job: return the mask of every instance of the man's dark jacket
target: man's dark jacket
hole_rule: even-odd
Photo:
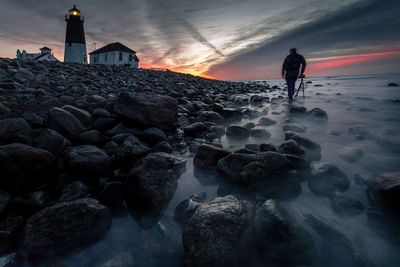
[[[282,75],[285,75],[285,79],[296,79],[298,78],[300,69],[301,69],[301,74],[303,74],[305,70],[306,66],[306,62],[304,57],[302,55],[295,53],[296,54],[291,54],[286,57],[283,63],[282,68]]]

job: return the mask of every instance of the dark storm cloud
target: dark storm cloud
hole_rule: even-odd
[[[365,1],[358,3],[336,12],[328,16],[315,21],[278,36],[263,45],[259,45],[253,50],[238,54],[222,64],[212,66],[209,72],[212,75],[222,74],[229,69],[234,69],[249,77],[254,77],[254,75],[262,75],[262,71],[272,71],[279,73],[281,60],[286,54],[290,47],[298,47],[304,55],[324,57],[339,55],[334,51],[346,50],[350,53],[362,53],[365,49],[377,47],[390,46],[399,46],[400,42],[400,7],[398,0],[386,0],[384,1]],[[271,63],[275,63],[275,71],[271,66],[265,67]]]

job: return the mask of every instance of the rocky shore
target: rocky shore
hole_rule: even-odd
[[[185,171],[188,153],[193,154],[193,166],[199,170],[218,172],[226,183],[245,190],[255,197],[243,200],[240,195],[222,194],[212,200],[206,201],[206,194],[195,192],[176,207],[174,218],[181,226],[184,255],[181,263],[187,266],[243,266],[246,262],[258,267],[266,263],[274,265],[312,265],[318,256],[315,242],[307,229],[313,229],[321,235],[327,234],[347,251],[359,266],[371,266],[368,258],[355,240],[344,234],[340,227],[313,215],[297,218],[280,204],[280,200],[296,198],[301,190],[301,184],[305,182],[311,192],[330,201],[333,211],[347,217],[355,216],[366,210],[360,201],[345,195],[351,184],[347,175],[332,163],[321,162],[321,145],[301,135],[307,128],[297,123],[300,117],[318,124],[328,121],[328,113],[319,107],[309,110],[300,106],[288,106],[290,117],[284,126],[283,144],[272,144],[267,141],[271,134],[261,126],[275,125],[275,121],[249,105],[256,106],[264,102],[284,103],[285,90],[263,83],[228,82],[206,79],[185,74],[110,66],[18,61],[0,58],[0,261],[11,266],[18,266],[23,263],[41,264],[44,259],[64,255],[88,246],[103,238],[109,229],[115,216],[131,215],[145,231],[155,226],[175,193],[180,175]],[[400,213],[400,173],[385,173],[372,176],[366,181],[360,177],[360,183],[365,183],[375,208],[372,212],[381,212],[397,220]],[[250,144],[235,152],[223,147],[220,140],[224,136],[235,141],[252,137],[261,140],[260,144]],[[135,266],[133,256],[128,251],[104,262],[102,266]],[[342,156],[352,162],[362,157],[362,152],[344,150]],[[260,118],[257,125],[252,122],[240,127],[235,122],[243,118]],[[276,91],[276,97],[270,98],[261,94]],[[365,135],[362,130],[353,128],[357,137]]]

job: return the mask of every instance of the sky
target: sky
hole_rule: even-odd
[[[72,0],[0,0],[0,7],[3,13],[0,17],[0,57],[15,58],[16,49],[24,49],[29,52],[37,52],[40,47],[47,46],[53,49],[55,57],[63,61],[66,23],[63,17],[75,3],[85,18],[84,23],[88,52],[112,42],[120,42],[136,51],[142,68],[162,67],[177,71],[224,80],[238,80],[276,78],[280,77],[282,62],[291,47],[295,47],[307,60],[306,76],[330,76],[391,73],[400,72],[400,0],[196,0]]]

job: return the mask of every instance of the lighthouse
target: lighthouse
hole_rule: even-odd
[[[85,38],[83,23],[84,23],[84,18],[80,14],[80,10],[77,9],[75,4],[74,6],[65,17],[65,21],[67,22],[65,47],[64,62],[87,64],[87,54]]]

